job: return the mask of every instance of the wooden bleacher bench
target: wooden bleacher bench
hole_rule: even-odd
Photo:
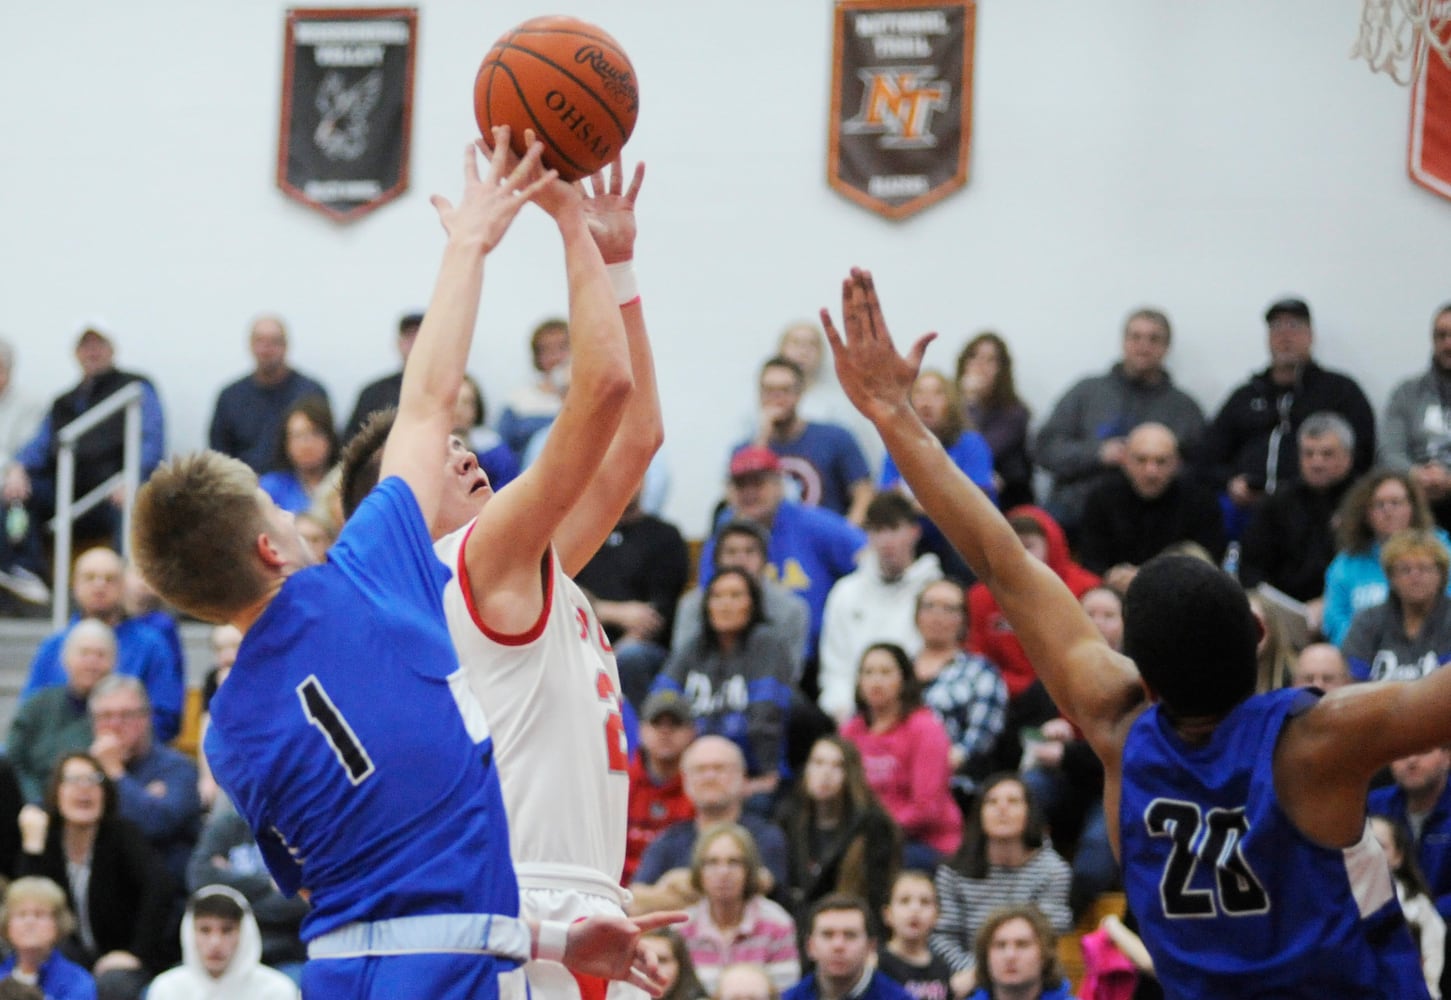
[[[202,711],[202,689],[198,687],[191,687],[187,689],[181,725],[178,735],[172,742],[172,747],[195,759],[199,754],[200,730]]]

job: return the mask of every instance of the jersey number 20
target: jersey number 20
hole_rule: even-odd
[[[1171,839],[1171,848],[1160,883],[1161,899],[1165,915],[1170,918],[1207,918],[1216,916],[1220,911],[1229,916],[1241,916],[1268,912],[1269,896],[1241,853],[1240,841],[1249,828],[1242,809],[1211,808],[1205,817],[1196,803],[1160,798],[1150,803],[1143,816],[1149,835]],[[1212,866],[1215,877],[1215,889],[1189,889],[1191,881],[1200,862]]]

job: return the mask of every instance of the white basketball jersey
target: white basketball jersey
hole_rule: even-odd
[[[562,572],[552,547],[548,553],[543,614],[528,632],[505,636],[485,628],[475,611],[462,556],[471,524],[435,542],[435,552],[453,574],[443,593],[449,631],[472,692],[489,721],[508,820],[511,850],[522,883],[560,883],[548,873],[564,866],[581,869],[588,882],[618,887],[624,862],[628,799],[628,753],[620,707],[621,695],[615,658],[604,631],[581,589]]]

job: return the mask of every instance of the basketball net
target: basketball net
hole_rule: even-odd
[[[1451,0],[1362,0],[1363,6],[1359,34],[1350,57],[1364,59],[1373,71],[1387,73],[1400,85],[1408,85],[1419,76],[1430,51],[1434,52],[1451,67]]]

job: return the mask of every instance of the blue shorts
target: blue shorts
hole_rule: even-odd
[[[379,1000],[398,1000],[414,997],[432,1000],[498,1000],[498,975],[515,967],[514,962],[483,954],[467,955],[443,953],[426,953],[356,958],[319,959],[306,962],[302,975],[302,992],[305,1000],[353,1000],[358,997]]]

